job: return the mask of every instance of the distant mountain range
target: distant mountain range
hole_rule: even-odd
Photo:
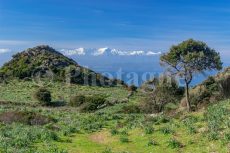
[[[146,51],[142,50],[138,50],[124,51],[116,49],[113,49],[105,47],[106,48],[97,48],[99,49],[93,48],[86,48],[68,49],[60,49],[60,52],[67,56],[71,56],[75,55],[82,56],[86,55],[89,56],[152,56],[161,54],[161,52]]]

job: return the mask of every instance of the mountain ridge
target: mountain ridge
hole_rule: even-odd
[[[47,45],[42,45],[31,48],[29,48],[23,51],[13,55],[13,59],[3,65],[0,69],[0,77],[6,79],[11,79],[15,78],[22,79],[32,79],[38,75],[41,77],[48,77],[43,74],[51,71],[52,77],[55,81],[66,81],[68,78],[70,83],[80,84],[93,85],[115,85],[117,80],[115,79],[110,79],[102,75],[84,67],[80,66],[77,62],[70,58],[65,56],[51,47]]]
[[[147,51],[141,50],[134,50],[124,51],[116,49],[112,49],[107,47],[99,48],[85,48],[79,47],[81,48],[71,49],[60,49],[60,52],[67,56],[75,56],[73,55],[80,56],[152,56],[159,55],[162,53],[160,52]]]

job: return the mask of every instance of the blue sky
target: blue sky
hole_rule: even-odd
[[[206,42],[212,47],[219,51],[224,55],[230,55],[228,52],[230,49],[230,4],[229,0],[0,0],[0,48],[8,48],[14,50],[20,50],[40,44],[49,44],[55,48],[102,47],[108,47],[127,50],[138,49],[147,49],[155,51],[166,51],[170,46],[188,38],[192,38],[202,40]]]

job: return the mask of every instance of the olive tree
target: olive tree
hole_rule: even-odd
[[[169,51],[161,56],[160,61],[161,59],[161,64],[167,68],[166,70],[172,75],[174,75],[178,76],[183,79],[185,83],[186,94],[187,108],[189,112],[191,109],[191,105],[189,99],[189,86],[193,78],[194,74],[204,73],[205,72],[209,70],[221,70],[222,68],[222,64],[219,53],[215,51],[215,50],[211,48],[205,43],[201,41],[197,41],[192,39],[189,39],[177,45],[171,47]]]

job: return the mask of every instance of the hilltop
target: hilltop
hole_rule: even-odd
[[[112,80],[104,76],[89,69],[83,67],[73,60],[65,56],[51,47],[46,45],[42,45],[36,47],[27,49],[13,56],[13,59],[6,63],[0,70],[0,77],[7,79],[31,79],[35,77],[48,77],[53,79],[56,81],[64,81],[68,80],[72,83],[78,84],[97,85],[112,85],[116,84],[116,80]]]

